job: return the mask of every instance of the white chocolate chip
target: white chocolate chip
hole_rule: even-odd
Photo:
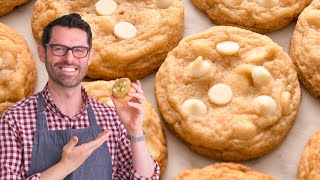
[[[222,105],[226,104],[230,102],[233,96],[233,95],[232,91],[230,87],[224,84],[220,83],[221,84],[217,84],[211,87],[208,93],[208,95],[211,101],[216,104],[218,105]]]
[[[198,40],[193,40],[191,43],[191,48],[194,54],[195,53],[196,55],[200,55],[205,56],[205,57],[210,55],[211,51],[210,49],[213,49],[211,48],[212,46],[212,42],[210,40],[206,39],[196,39]]]
[[[239,44],[235,42],[231,41],[227,41],[219,43],[216,46],[216,48],[217,52],[221,55],[232,55],[238,52],[240,48]]]
[[[279,0],[259,0],[258,3],[261,7],[267,8],[271,8],[277,6],[279,4]]]
[[[255,66],[250,64],[242,64],[235,68],[235,72],[241,75],[243,75],[251,78],[252,70]]]
[[[266,85],[270,82],[271,78],[271,75],[269,71],[262,66],[255,66],[252,70],[252,78],[255,85],[260,86]]]
[[[287,91],[286,91],[282,93],[281,96],[281,105],[283,110],[282,113],[284,115],[289,115],[290,111],[290,105],[291,93]]]
[[[259,96],[255,98],[254,99],[254,100],[257,104],[260,111],[261,112],[265,115],[271,115],[271,116],[275,114],[277,110],[277,105],[275,101],[272,97],[264,95],[260,96]]]
[[[95,9],[97,13],[98,14],[102,16],[106,16],[111,15],[115,12],[117,8],[117,4],[112,0],[102,0],[98,1],[95,5]]]
[[[137,32],[137,30],[135,26],[130,23],[126,22],[120,22],[116,24],[114,28],[114,33],[118,38],[123,39],[130,39],[136,36]]]
[[[245,52],[244,58],[244,62],[248,63],[263,64],[263,62],[265,62],[270,54],[271,54],[270,49],[265,47],[257,47],[246,53]]]
[[[188,69],[192,77],[197,77],[197,78],[202,76],[208,73],[210,69],[211,65],[209,62],[202,60],[204,59],[200,56],[198,56],[195,61],[191,62],[188,66]]]
[[[201,100],[195,99],[188,99],[184,101],[182,105],[183,110],[184,110],[189,114],[196,116],[203,116],[207,114],[207,107]]]
[[[156,1],[156,5],[159,9],[160,8],[164,9],[169,7],[173,2],[173,0],[158,0]]]
[[[254,136],[255,136],[257,132],[257,128],[251,121],[242,119],[238,119],[232,126],[234,136],[240,139],[249,139]]]
[[[113,30],[116,23],[114,19],[113,20],[112,16],[100,16],[95,19],[94,18],[94,23],[96,23],[99,27],[100,31],[101,31],[107,34],[113,33]]]

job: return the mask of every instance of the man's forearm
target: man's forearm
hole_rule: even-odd
[[[71,170],[60,162],[58,162],[58,163],[49,168],[41,173],[40,176],[40,180],[59,180],[63,179],[69,174],[72,172]]]
[[[131,142],[132,159],[133,163],[133,167],[137,172],[140,175],[147,178],[151,177],[154,173],[154,162],[149,152],[145,143],[145,141],[141,141],[143,142]]]

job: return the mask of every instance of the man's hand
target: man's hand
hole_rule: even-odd
[[[144,102],[143,91],[142,91],[140,82],[137,79],[136,83],[132,83],[131,86],[137,91],[128,93],[128,96],[132,98],[130,100],[127,104],[123,105],[121,103],[118,98],[111,97],[115,106],[116,110],[117,113],[121,121],[124,125],[127,130],[128,134],[135,136],[139,136],[143,135],[142,124],[144,117]]]
[[[77,146],[76,145],[78,142],[78,138],[74,135],[69,142],[63,147],[62,157],[60,161],[58,163],[44,171],[40,174],[40,179],[43,180],[58,180],[63,179],[68,175],[77,169],[92,153],[104,143],[111,133],[111,131],[107,130],[105,130],[105,131],[98,135],[96,139],[87,143]]]
[[[78,138],[74,135],[69,142],[63,147],[62,160],[61,158],[60,163],[64,165],[67,169],[71,171],[70,173],[77,169],[93,152],[95,150],[101,146],[104,143],[111,133],[111,131],[107,130],[105,130],[105,131],[98,135],[96,139],[87,143],[77,146],[76,145],[78,142]]]

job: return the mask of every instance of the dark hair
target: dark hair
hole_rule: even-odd
[[[78,28],[86,32],[87,33],[88,43],[88,44],[91,49],[92,45],[92,35],[91,28],[88,23],[83,20],[82,20],[80,15],[76,13],[70,13],[72,14],[64,15],[58,18],[51,22],[44,28],[42,36],[42,45],[45,49],[46,45],[49,41],[51,37],[52,28],[55,26],[62,26],[72,28]]]

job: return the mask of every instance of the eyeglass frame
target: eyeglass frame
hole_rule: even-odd
[[[72,53],[75,58],[83,58],[87,56],[88,55],[91,48],[90,47],[78,46],[70,47],[60,44],[46,44],[46,47],[50,47],[52,54],[59,57],[65,56],[68,52],[70,49]],[[75,56],[74,51],[72,51],[76,48],[85,48],[87,50],[85,55],[83,57],[79,57]],[[55,54],[53,50],[54,46],[61,46],[67,49],[63,55],[59,55]]]

